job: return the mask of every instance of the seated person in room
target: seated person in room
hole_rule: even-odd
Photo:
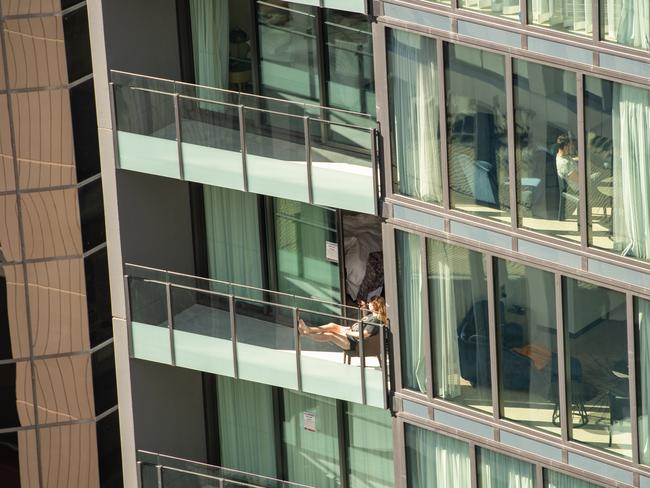
[[[306,325],[302,319],[299,320],[299,330],[301,335],[309,336],[310,339],[321,342],[332,342],[344,350],[349,351],[355,351],[359,341],[361,326],[363,324],[363,333],[364,340],[379,333],[380,327],[383,327],[387,321],[386,309],[385,302],[383,297],[375,297],[368,304],[368,308],[372,313],[350,327],[332,323],[314,327]]]
[[[575,149],[574,142],[566,133],[558,137],[557,141],[556,168],[558,176],[565,182],[567,186],[566,190],[570,190],[574,194],[579,194],[578,165],[578,160],[575,154]]]

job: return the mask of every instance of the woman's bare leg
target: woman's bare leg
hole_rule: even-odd
[[[342,336],[335,333],[329,332],[324,332],[317,334],[307,334],[310,340],[313,340],[319,342],[329,342],[333,343],[342,349],[347,350],[350,348],[350,344],[346,336]]]
[[[299,325],[301,334],[306,335],[318,335],[322,334],[331,333],[337,334],[344,337],[349,328],[334,323],[330,323],[320,326],[316,327],[312,326],[312,327],[306,325],[304,321],[300,318]]]

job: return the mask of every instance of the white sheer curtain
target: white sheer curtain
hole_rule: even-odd
[[[604,31],[605,38],[625,45],[646,50],[650,47],[650,3],[646,0],[606,0],[605,13]]]
[[[388,53],[392,107],[392,120],[394,128],[394,155],[397,168],[398,192],[428,202],[440,203],[442,199],[441,165],[440,158],[438,90],[436,50],[436,43],[433,39],[402,31],[392,30]]]
[[[407,457],[407,478],[409,488],[432,487],[470,488],[471,484],[469,449],[467,444],[456,439],[437,434],[431,431],[413,426],[407,424],[406,429]]]
[[[650,91],[627,85],[615,84],[613,98],[613,118],[612,122],[613,142],[614,189],[613,202],[613,234],[614,248],[623,254],[645,260],[650,260]]]
[[[196,84],[220,88],[228,88],[229,78],[229,13],[228,0],[190,0],[190,10]]]
[[[556,472],[547,469],[546,474],[546,488],[599,488],[598,486],[591,483]]]
[[[650,464],[650,300],[637,299],[638,342],[639,357],[638,359],[639,369],[637,372],[640,389],[639,393],[641,397],[639,413],[638,427],[640,456],[640,462],[647,465]]]
[[[532,464],[504,455],[486,449],[480,448],[479,453],[479,462],[478,471],[479,481],[478,486],[481,488],[535,488],[535,468]]]

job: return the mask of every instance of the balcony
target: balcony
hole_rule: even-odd
[[[130,352],[132,357],[300,391],[387,409],[388,375],[388,334],[383,326],[376,335],[360,339],[356,354],[348,354],[333,344],[316,341],[298,333],[298,318],[311,325],[322,325],[330,322],[350,326],[362,318],[364,311],[357,308],[236,284],[127,264],[124,268],[128,302],[128,325],[130,333]]]
[[[308,203],[377,215],[379,187],[377,156],[377,123],[367,115],[300,103],[211,88],[120,72],[111,71],[116,152],[119,167],[123,169],[294,200]]]
[[[309,488],[308,486],[230,469],[165,455],[139,450],[138,455],[138,488],[159,488],[192,487],[236,488],[241,487],[285,488]]]

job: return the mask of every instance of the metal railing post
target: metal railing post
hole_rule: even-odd
[[[182,137],[180,116],[179,97],[179,93],[174,93],[173,98],[174,109],[175,125],[176,138],[177,146],[177,153],[179,168],[179,178],[184,181],[184,167],[183,160],[182,141]]]
[[[157,488],[163,488],[163,476],[162,472],[163,468],[162,465],[158,464],[160,465],[156,465]]]
[[[125,305],[125,311],[127,327],[127,336],[129,355],[130,357],[134,357],[134,353],[132,321],[131,314],[130,297],[129,276],[125,274],[123,278],[124,278]]]
[[[298,325],[299,313],[298,307],[293,307],[292,311],[293,323],[294,338],[296,357],[296,365],[297,381],[298,391],[302,391],[302,385],[301,362],[301,352],[300,337]]]
[[[235,298],[233,294],[229,294],[228,298],[230,318],[231,340],[233,352],[233,372],[234,378],[238,379],[239,377],[238,367],[237,350],[237,330],[236,321]]]
[[[377,130],[373,128],[371,131],[371,155],[372,173],[373,181],[374,203],[374,211],[375,215],[379,215],[379,195],[380,191],[379,186],[378,167],[377,148]]]
[[[141,460],[136,462],[137,468],[136,476],[137,478],[137,482],[138,488],[143,488],[142,479],[142,464]]]
[[[121,162],[119,156],[118,132],[117,123],[116,101],[115,98],[115,86],[113,82],[109,82],[109,98],[111,109],[111,127],[113,136],[114,156],[117,169],[121,168]]]
[[[387,369],[386,346],[386,338],[385,327],[382,325],[379,332],[380,336],[380,366],[382,374],[382,384],[384,403],[384,408],[387,408],[389,403],[388,400],[388,380]]]
[[[239,129],[240,131],[240,147],[242,159],[242,167],[243,187],[243,191],[247,192],[248,190],[247,156],[246,126],[244,105],[240,104],[238,107]]]
[[[366,378],[365,372],[365,368],[364,333],[364,328],[365,324],[361,321],[359,324],[359,355],[360,363],[361,385],[361,390],[362,402],[365,406],[367,403]]]
[[[307,175],[308,195],[308,202],[312,205],[314,201],[313,194],[312,163],[311,151],[310,128],[310,120],[309,116],[304,116],[303,123],[304,131],[305,147],[305,151]]]
[[[173,313],[172,308],[171,287],[171,283],[167,282],[165,285],[165,290],[167,313],[167,318],[169,335],[170,353],[170,358],[172,366],[176,366],[175,349],[174,337],[173,326]]]

